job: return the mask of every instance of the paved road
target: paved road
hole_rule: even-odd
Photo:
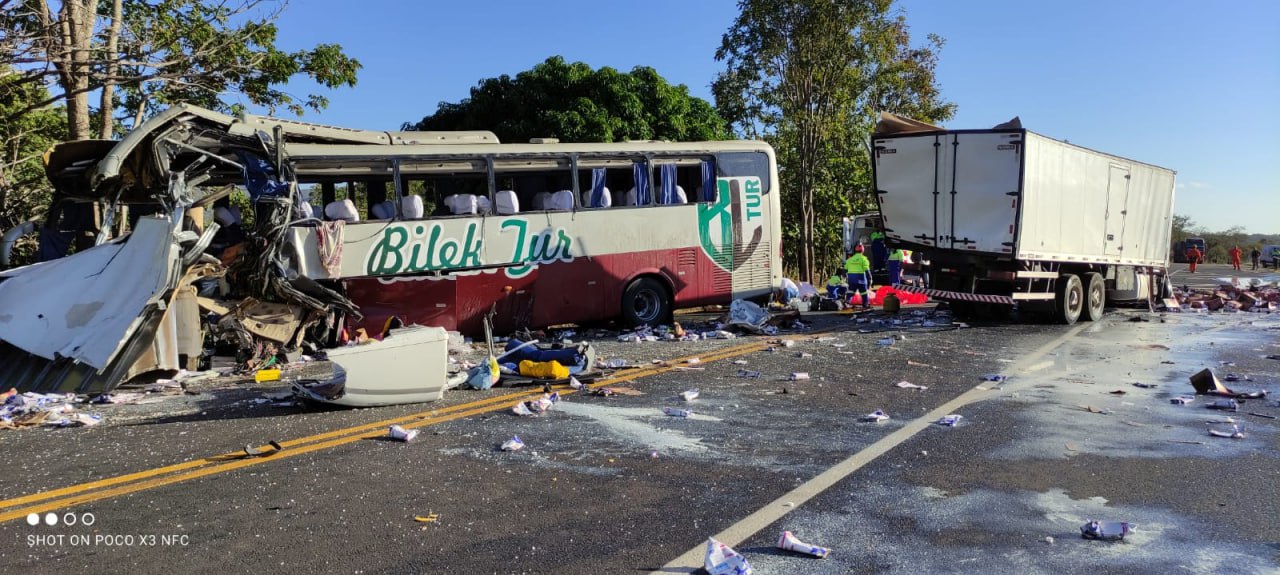
[[[1008,324],[906,329],[892,346],[877,345],[884,335],[840,315],[817,315],[811,332],[787,334],[797,345],[768,351],[770,337],[687,343],[600,343],[601,355],[638,362],[698,356],[701,363],[632,372],[621,385],[638,393],[607,398],[571,394],[547,416],[522,419],[506,412],[513,390],[453,391],[441,404],[358,410],[279,410],[250,403],[264,388],[217,389],[176,400],[158,413],[135,405],[105,411],[108,424],[95,429],[5,431],[0,533],[0,569],[27,573],[131,572],[520,573],[692,572],[707,536],[717,535],[747,555],[758,573],[1051,573],[1275,573],[1280,562],[1280,502],[1275,498],[1277,421],[1249,414],[1280,415],[1276,402],[1253,400],[1236,415],[1169,403],[1169,397],[1191,391],[1185,376],[1206,366],[1252,377],[1243,391],[1277,386],[1280,317],[1256,314],[1163,316],[1117,310],[1100,322],[1072,327]],[[1077,529],[1088,517],[1135,522],[1138,529],[1123,543],[1084,542]],[[775,550],[772,542],[783,529],[834,551],[822,561]],[[271,439],[286,441],[286,450],[267,459],[207,459]],[[395,418],[420,427],[423,435],[410,444],[381,440],[384,423]],[[1245,439],[1210,438],[1205,422],[1230,415],[1245,424]],[[700,388],[692,418],[664,417],[661,406],[682,406],[678,392]],[[59,526],[29,526],[24,518],[30,509],[61,514]],[[529,446],[521,453],[500,453],[495,446],[517,433]],[[859,422],[859,416],[879,408],[892,416],[882,424]],[[953,429],[929,423],[947,412],[965,416]],[[94,520],[93,526],[63,524],[68,514]],[[982,381],[990,372],[1010,377],[1002,386]],[[900,380],[930,387],[926,392],[895,387]],[[759,380],[737,377],[742,368],[763,372]],[[792,372],[807,372],[809,381],[786,381]],[[413,521],[434,512],[436,522]]]

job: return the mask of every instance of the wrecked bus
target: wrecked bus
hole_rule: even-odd
[[[119,141],[70,142],[54,149],[46,160],[46,171],[55,188],[55,203],[39,231],[44,262],[0,273],[0,387],[85,393],[106,391],[144,371],[193,368],[211,343],[234,343],[239,365],[252,365],[283,350],[331,348],[357,333],[379,335],[394,317],[403,322],[479,334],[487,313],[498,331],[619,318],[634,325],[665,322],[674,309],[768,296],[781,279],[778,176],[773,150],[764,142],[644,142],[573,144],[548,140],[504,145],[490,132],[388,132],[353,130],[252,115],[236,117],[181,104],[155,116]],[[236,246],[219,245],[236,222],[208,218],[236,189],[249,192],[253,223]],[[55,260],[75,240],[75,254]]]

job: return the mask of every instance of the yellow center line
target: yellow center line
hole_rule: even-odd
[[[326,449],[385,434],[384,428],[395,423],[410,428],[429,426],[479,414],[505,409],[514,402],[541,396],[542,392],[533,390],[502,395],[448,407],[426,411],[281,442],[288,449],[271,455],[247,458],[241,456],[242,452],[233,452],[48,491],[0,501],[0,509],[49,500],[53,501],[0,513],[0,523],[24,517],[31,513],[39,513],[74,506],[255,465]],[[761,350],[768,346],[768,342],[753,342],[733,346],[703,354],[695,354],[669,360],[665,364],[642,368],[585,386],[591,389],[613,385],[676,370],[689,359],[698,357],[705,362],[731,358]],[[575,393],[566,386],[556,386],[563,396]],[[819,330],[805,334],[810,336],[832,330]]]

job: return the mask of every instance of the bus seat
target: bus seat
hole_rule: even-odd
[[[492,205],[488,197],[479,195],[476,196],[477,208],[477,213],[486,215],[492,213]]]
[[[387,220],[394,219],[395,215],[395,202],[391,200],[389,200],[375,204],[369,208],[371,219],[378,220]]]
[[[676,188],[676,204],[688,204],[688,199],[686,193],[681,186],[677,185]]]
[[[412,195],[401,198],[401,208],[404,218],[409,219],[421,219],[424,215],[424,205],[421,196]]]
[[[548,192],[540,192],[534,195],[532,203],[532,210],[537,211],[545,210],[549,209],[549,202],[551,198],[551,194]]]
[[[516,192],[512,190],[502,190],[495,193],[495,210],[498,215],[507,215],[519,213],[519,201]]]
[[[360,221],[357,208],[350,198],[338,201],[330,202],[325,208],[324,212],[328,220],[343,220],[347,222],[354,223]]]
[[[602,198],[600,208],[607,208],[612,206],[613,202],[613,194],[606,185],[603,189]],[[597,207],[592,205],[591,201],[592,191],[590,188],[582,191],[582,200],[580,205],[584,207]]]
[[[306,202],[297,204],[295,207],[296,213],[299,219],[310,219],[315,217],[315,210],[313,205]]]
[[[626,192],[626,198],[625,205],[630,206],[637,206],[637,191],[635,187],[633,187]]]
[[[572,211],[574,207],[574,193],[570,190],[561,190],[553,193],[550,200],[547,204],[546,209],[553,211]]]
[[[457,215],[466,214],[476,214],[478,210],[478,205],[477,196],[470,194],[458,194],[453,196],[453,200],[450,205],[453,214]]]

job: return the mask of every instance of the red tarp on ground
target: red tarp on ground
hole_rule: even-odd
[[[917,294],[899,291],[889,286],[885,286],[877,289],[873,298],[871,298],[871,304],[878,306],[883,305],[884,297],[892,293],[897,295],[901,304],[923,304],[927,302],[928,297],[923,294]]]

